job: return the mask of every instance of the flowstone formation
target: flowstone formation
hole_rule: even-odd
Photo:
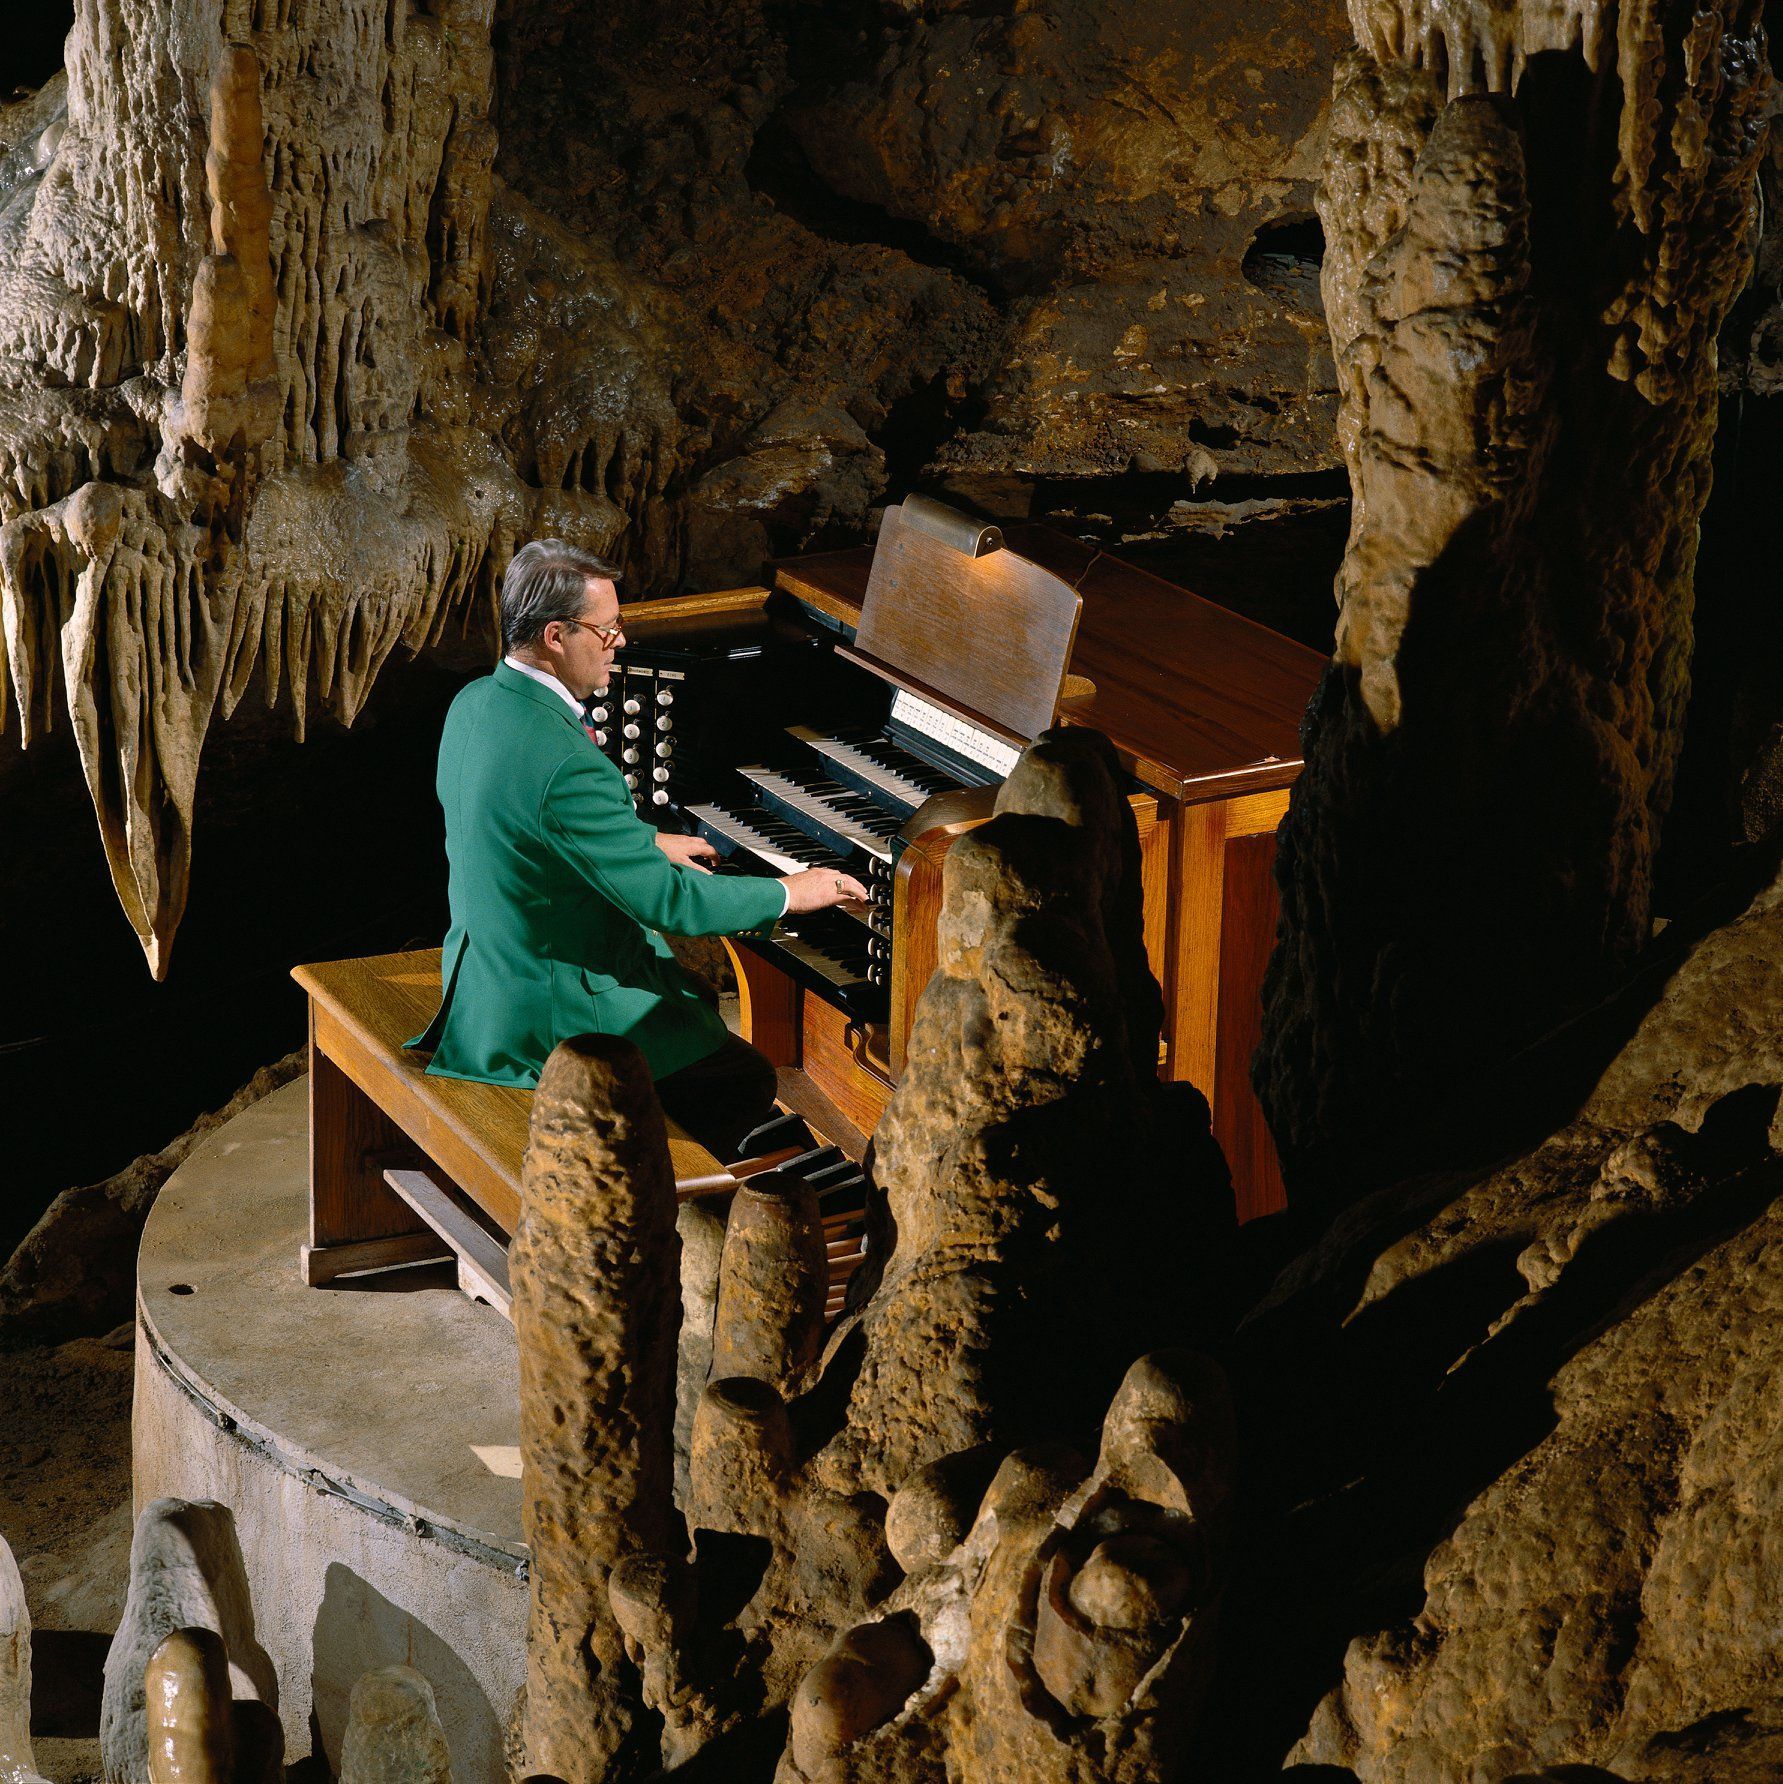
[[[185,907],[197,769],[214,724],[271,707],[300,735],[318,711],[350,724],[398,649],[486,662],[490,595],[518,537],[555,533],[618,558],[638,593],[752,580],[767,554],[862,536],[874,505],[919,477],[947,477],[1017,512],[1050,480],[1078,500],[1135,473],[1161,513],[1225,473],[1272,476],[1331,466],[1332,371],[1317,299],[1311,194],[1340,19],[1330,0],[1260,30],[1245,12],[1055,0],[1008,18],[722,5],[578,7],[532,0],[504,7],[497,75],[491,0],[329,0],[292,12],[228,0],[207,9],[146,0],[124,11],[78,0],[63,76],[0,112],[0,644],[10,687],[0,717],[26,746],[69,723],[121,902],[159,976]]]
[[[1716,335],[1753,258],[1754,184],[1771,94],[1760,8],[1751,2],[1528,8],[1354,0],[1357,47],[1338,66],[1320,202],[1328,244],[1322,280],[1340,374],[1339,435],[1354,495],[1335,658],[1307,720],[1308,768],[1296,787],[1278,861],[1284,915],[1268,986],[1259,1082],[1277,1138],[1292,1159],[1386,1126],[1418,1097],[1529,1036],[1646,941],[1657,834],[1670,802],[1688,688],[1693,568],[1716,413]]]
[[[1574,1117],[1472,1173],[1386,1185],[1348,1211],[1286,1272],[1241,1335],[1233,1366],[1253,1434],[1260,1534],[1228,1599],[1257,1607],[1236,1657],[1244,1668],[1273,1657],[1287,1680],[1322,1678],[1325,1698],[1300,1725],[1290,1760],[1375,1784],[1546,1776],[1759,1784],[1783,1767],[1783,1703],[1771,1637],[1783,1600],[1775,1511],[1783,1479],[1777,1408],[1783,1365],[1779,1267],[1783,1253],[1783,881],[1773,880],[1735,920],[1675,948],[1661,980],[1637,984],[1584,1050],[1605,1064]],[[1267,1611],[1292,1590],[1308,1611],[1299,1640],[1286,1641]],[[1537,1069],[1545,1077],[1583,1045],[1577,1036]],[[1293,1712],[1265,1698],[1249,1719]]]
[[[1191,1330],[1218,1269],[1225,1185],[1205,1116],[1151,1079],[1160,1007],[1141,944],[1137,838],[1107,743],[1091,733],[1047,733],[1007,780],[992,821],[956,842],[947,862],[941,969],[918,1006],[909,1062],[880,1135],[883,1263],[821,1349],[821,1217],[807,1189],[756,1179],[732,1207],[710,1292],[693,1300],[710,1340],[679,1342],[674,1196],[659,1117],[636,1051],[602,1036],[560,1047],[540,1081],[514,1274],[533,1607],[518,1766],[592,1784],[701,1760],[740,1778],[823,1779],[1142,1779],[1169,1775],[1210,1670],[1236,1443],[1223,1377],[1202,1357],[1148,1347]],[[671,1499],[676,1388],[691,1399],[682,1503]],[[1185,1147],[1167,1167],[1150,1146],[1167,1132]],[[1102,1428],[1094,1462],[1058,1437],[1089,1440]]]

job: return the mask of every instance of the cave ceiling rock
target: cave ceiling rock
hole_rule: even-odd
[[[455,0],[430,10],[339,0],[287,19],[235,0],[220,9],[181,1],[125,12],[79,0],[63,76],[6,111],[0,142],[0,586],[7,672],[26,744],[51,725],[59,680],[120,899],[159,977],[184,905],[198,758],[215,708],[227,716],[258,680],[270,704],[283,693],[301,736],[311,691],[349,723],[394,647],[424,648],[481,598],[531,516],[531,501],[461,389],[485,279],[493,153],[489,0]]]
[[[599,237],[583,237],[498,180],[488,213],[487,288],[476,346],[478,423],[508,443],[520,474],[535,490],[534,526],[616,559],[628,576],[649,586],[676,580],[682,564],[676,493],[711,437],[695,416],[708,362],[702,341],[679,304],[649,281],[628,273]]]
[[[1415,1095],[1541,1031],[1648,940],[1656,839],[1670,804],[1687,703],[1695,554],[1717,412],[1717,333],[1752,264],[1755,176],[1772,94],[1760,13],[1751,0],[1574,8],[1356,0],[1357,48],[1339,60],[1319,203],[1328,245],[1322,274],[1340,391],[1338,437],[1354,493],[1335,658],[1307,719],[1307,757],[1277,853],[1284,914],[1266,987],[1258,1082],[1286,1162],[1387,1135]]]
[[[883,34],[873,66],[789,110],[809,159],[835,189],[930,235],[936,256],[959,261],[998,295],[1006,325],[986,382],[983,424],[948,441],[936,461],[953,478],[1018,467],[1034,477],[1191,469],[1202,452],[1218,471],[1271,474],[1329,467],[1334,384],[1328,339],[1319,311],[1310,213],[1330,92],[1324,77],[1344,38],[1341,7],[1322,4],[1265,20],[1239,7],[1162,8],[1133,1],[1095,8],[1045,0],[1011,13],[913,8]],[[1308,226],[1283,254],[1310,276],[1276,283],[1251,277],[1246,256],[1274,225]]]
[[[788,63],[801,47],[854,29],[804,12],[780,17],[760,5],[695,0],[668,13],[612,8],[563,12],[523,2],[506,15],[500,70],[502,130],[496,165],[516,208],[527,205],[541,222],[531,256],[534,291],[492,292],[484,329],[503,313],[512,346],[530,329],[553,351],[553,313],[581,316],[597,343],[624,311],[649,310],[641,342],[650,358],[673,369],[674,427],[628,428],[627,449],[637,452],[660,433],[677,460],[668,500],[650,507],[675,523],[659,530],[671,576],[736,581],[757,573],[767,526],[772,553],[799,549],[827,515],[848,526],[868,457],[813,434],[803,468],[791,466],[786,439],[762,437],[762,425],[787,402],[815,414],[835,404],[882,449],[885,435],[907,427],[906,476],[984,371],[998,319],[991,299],[972,279],[888,240],[865,219],[837,217],[822,168],[784,168],[780,108],[797,83]],[[746,506],[733,519],[712,507],[733,492],[745,504],[791,480],[810,487],[776,507]],[[594,317],[570,287],[590,282],[610,316]],[[561,283],[548,257],[582,271]],[[500,234],[504,197],[491,212]],[[644,556],[628,534],[622,549]]]

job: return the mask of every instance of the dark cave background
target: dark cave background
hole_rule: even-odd
[[[62,67],[64,42],[73,22],[73,0],[33,0],[29,6],[14,9],[6,22],[5,42],[0,48],[0,101],[13,96],[20,90],[35,90]]]

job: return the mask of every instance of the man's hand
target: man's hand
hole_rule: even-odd
[[[848,901],[867,901],[869,896],[865,887],[852,877],[833,869],[814,868],[782,878],[788,894],[787,915],[824,909]]]
[[[718,852],[711,842],[699,836],[687,836],[658,831],[655,838],[656,845],[675,865],[693,868],[697,871],[709,872],[710,868],[703,863],[717,862]]]

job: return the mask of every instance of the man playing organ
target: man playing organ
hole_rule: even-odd
[[[504,661],[456,696],[442,734],[436,785],[445,816],[450,920],[442,958],[442,1001],[427,1030],[407,1044],[433,1052],[429,1074],[531,1087],[555,1044],[590,1031],[624,1035],[643,1052],[668,1115],[722,1158],[731,1158],[746,1135],[773,1112],[776,1071],[760,1051],[728,1032],[703,987],[678,964],[664,937],[769,932],[780,917],[867,898],[865,887],[844,872],[821,867],[774,878],[713,876],[704,865],[717,853],[707,840],[658,832],[638,817],[626,781],[582,727],[582,708],[606,680],[624,635],[614,566],[560,540],[538,540],[523,547],[508,566],[500,598]]]

